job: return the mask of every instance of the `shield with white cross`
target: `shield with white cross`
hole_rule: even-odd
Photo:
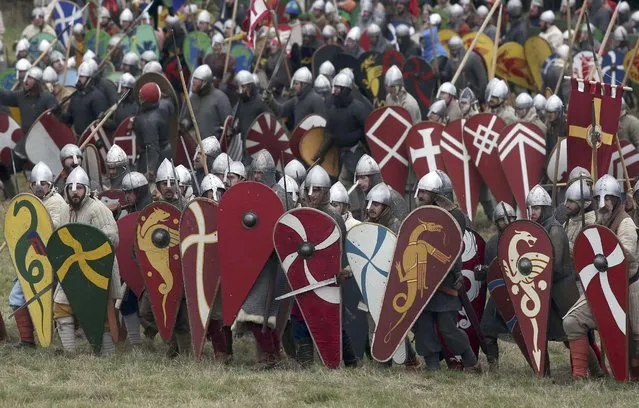
[[[629,140],[619,140],[621,149],[620,151],[624,161],[622,163],[619,151],[613,151],[609,168],[608,173],[609,174],[618,179],[624,179],[625,175],[623,167],[625,163],[629,178],[634,179],[639,175],[639,152]]]
[[[513,203],[513,195],[509,187],[503,170],[501,164],[498,151],[498,146],[500,142],[500,133],[506,125],[504,121],[495,115],[490,113],[482,113],[474,116],[467,120],[464,125],[463,134],[465,145],[474,164],[486,184],[492,192],[498,202],[503,201],[509,203]]]
[[[282,170],[287,163],[294,158],[289,143],[289,137],[285,128],[279,121],[276,116],[269,112],[264,112],[255,119],[248,131],[246,135],[246,146],[248,153],[252,155],[265,148],[271,154],[275,161],[277,169]]]
[[[623,63],[624,59],[624,54],[617,50],[612,50],[603,56],[602,61],[602,66],[601,70],[604,82],[612,85],[622,82],[625,76],[625,68]]]
[[[476,211],[479,199],[479,192],[481,181],[481,177],[470,156],[464,142],[463,135],[463,131],[464,119],[458,119],[451,122],[442,130],[440,144],[442,159],[446,164],[446,173],[451,179],[454,191],[461,209],[473,220]]]
[[[376,160],[379,165],[384,182],[389,185],[395,190],[400,192],[405,190],[409,167],[408,158],[406,152],[405,142],[412,124],[410,115],[406,109],[398,106],[387,106],[374,110],[365,121],[365,133],[372,157]]]
[[[539,182],[543,174],[543,170],[546,154],[546,143],[544,133],[532,123],[517,122],[507,126],[502,130],[498,148],[502,169],[519,209],[523,212],[526,207],[525,201],[530,189]]]
[[[422,177],[429,172],[439,169],[445,171],[444,163],[441,152],[440,142],[441,134],[444,128],[442,124],[429,121],[424,121],[413,125],[408,134],[406,141],[406,151],[413,169],[418,179]]]
[[[629,360],[628,343],[628,309],[629,305],[628,286],[628,263],[622,246],[614,232],[601,225],[590,225],[583,229],[576,238],[574,246],[574,258],[575,268],[578,273],[583,286],[586,298],[589,304],[604,346],[607,351],[611,369],[616,380],[623,381],[628,379],[628,364]]]

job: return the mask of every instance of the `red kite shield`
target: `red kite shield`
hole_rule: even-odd
[[[609,229],[600,225],[590,225],[583,229],[576,238],[574,248],[574,262],[584,288],[585,294],[598,328],[604,346],[608,353],[608,357],[615,380],[624,381],[628,379],[628,363],[629,359],[628,344],[628,309],[629,305],[628,290],[628,263],[621,245],[615,234]]]
[[[330,279],[335,279],[341,268],[342,248],[342,239],[339,227],[331,217],[321,211],[310,208],[298,208],[285,213],[278,221],[273,232],[273,242],[284,271],[292,290],[297,290]],[[339,368],[341,361],[341,292],[339,287],[335,283],[294,295],[324,365],[329,368]]]
[[[187,205],[180,222],[180,234],[182,262],[182,268],[184,280],[184,287],[191,331],[191,340],[196,359],[200,359],[207,332],[210,312],[217,294],[221,278],[218,250],[217,206],[214,201],[203,198],[196,198]]]
[[[289,145],[289,139],[288,134],[275,115],[269,112],[264,112],[256,118],[247,133],[246,138],[246,145],[248,153],[251,155],[265,148],[270,153],[275,160],[277,166],[281,171],[287,163],[294,158]],[[282,157],[283,152],[285,164],[281,162]]]
[[[478,204],[481,178],[477,169],[471,159],[465,146],[463,138],[463,119],[458,119],[448,124],[442,131],[440,145],[441,149],[442,161],[449,164],[446,167],[446,171],[452,182],[454,191],[462,210],[473,220]]]
[[[462,236],[460,227],[449,212],[434,206],[423,206],[412,211],[404,221],[400,228],[393,261],[393,267],[389,275],[378,323],[371,347],[371,352],[375,360],[383,362],[391,358],[459,256],[462,250]]]
[[[139,147],[136,141],[136,136],[134,132],[134,125],[135,117],[131,116],[122,121],[117,128],[113,135],[113,144],[115,144],[122,148],[127,154],[129,165],[133,166],[136,162],[139,151]]]
[[[555,144],[546,166],[546,175],[551,182],[555,182],[555,164],[557,160],[557,173],[559,178],[556,180],[558,183],[567,181],[568,176],[567,167],[567,142],[565,137],[559,139],[559,142]],[[558,153],[560,157],[556,157]]]
[[[639,152],[629,140],[619,140],[624,161],[627,168],[628,177],[632,179],[636,178],[639,174]],[[619,180],[625,179],[625,176],[622,163],[620,157],[619,152],[615,150],[612,154],[611,161],[608,171],[609,174]]]
[[[45,162],[54,174],[59,174],[62,170],[62,166],[59,158],[60,150],[63,146],[70,143],[75,144],[77,141],[70,127],[60,122],[51,111],[53,110],[49,110],[42,113],[38,119],[34,122],[28,132],[25,144],[25,150],[29,159],[32,163]]]
[[[445,170],[440,144],[441,136],[444,126],[436,122],[422,121],[412,126],[406,139],[406,150],[413,169],[418,179],[419,179],[429,172],[437,169],[441,170]]]
[[[15,120],[5,112],[0,112],[0,161],[6,164],[11,163],[11,153],[15,146],[17,141],[23,138],[23,132],[21,128]]]
[[[120,219],[117,221],[118,229],[119,243],[116,249],[116,258],[118,262],[120,276],[138,299],[144,290],[145,285],[142,273],[135,252],[136,231],[139,212],[133,212]]]
[[[326,119],[318,115],[312,114],[305,117],[297,126],[293,131],[289,144],[291,149],[292,154],[298,159],[302,157],[299,148],[300,142],[303,137],[309,129],[317,127],[326,127]]]
[[[401,69],[404,65],[406,60],[403,54],[398,51],[394,49],[390,49],[385,51],[382,58],[383,64],[382,63],[383,69],[383,73],[386,73],[390,67],[394,65]]]
[[[522,332],[533,368],[540,377],[544,375],[546,364],[547,334],[552,278],[553,258],[553,247],[548,235],[541,225],[528,220],[519,220],[511,223],[504,230],[499,240],[498,251],[498,259],[501,265],[504,281]]]
[[[505,122],[494,114],[486,113],[475,115],[466,121],[463,134],[465,145],[471,158],[483,180],[490,189],[498,202],[503,201],[509,203],[513,203],[513,195],[510,189],[499,158],[498,151],[499,138],[501,130],[506,126]]]
[[[404,144],[412,124],[410,115],[406,109],[396,106],[387,106],[374,110],[365,121],[365,132],[372,156],[378,163],[385,183],[400,192],[405,190],[409,167]]]
[[[546,154],[546,146],[545,135],[538,127],[531,123],[518,122],[507,126],[501,131],[498,148],[499,158],[505,176],[511,191],[515,198],[518,208],[522,210],[526,208],[526,198],[532,186],[536,185],[542,177]]]
[[[423,118],[426,118],[437,87],[437,81],[433,69],[427,61],[419,57],[414,56],[407,59],[402,69],[405,85],[407,90],[417,101]]]
[[[141,211],[138,219],[136,237],[136,244],[138,259],[149,295],[153,313],[161,338],[170,342],[175,324],[179,307],[183,294],[183,282],[179,242],[180,244],[179,226],[181,215],[180,211],[174,206],[165,202],[155,202],[150,204]]]
[[[499,312],[519,348],[527,362],[532,366],[528,352],[526,347],[526,343],[518,323],[517,317],[510,298],[501,269],[499,260],[495,259],[490,265],[487,274],[487,285],[492,300],[494,301]]]
[[[595,145],[597,149],[597,179],[608,172],[612,154],[616,148],[614,138],[617,131],[621,108],[621,102],[623,91],[620,86],[612,86],[608,84],[584,82],[571,79],[572,88],[568,116],[568,131],[567,148],[570,153],[568,157],[568,171],[578,166],[588,169],[593,169],[592,162],[592,149]],[[593,135],[596,139],[593,144]],[[594,126],[595,132],[591,131]]]
[[[218,209],[218,233],[221,238],[218,244],[222,282],[224,289],[222,293],[222,304],[224,325],[231,326],[240,308],[246,299],[256,280],[274,249],[272,238],[273,229],[277,221],[284,211],[283,204],[275,192],[265,185],[257,182],[246,181],[238,184],[227,191],[220,202]],[[246,252],[250,246],[250,257]]]
[[[179,134],[177,138],[177,142],[178,146],[174,154],[174,161],[176,166],[181,164],[189,168],[191,167],[191,158],[194,157],[197,146],[195,139],[187,134]]]

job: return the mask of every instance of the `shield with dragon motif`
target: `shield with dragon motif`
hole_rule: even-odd
[[[619,151],[613,151],[609,168],[608,173],[619,180],[625,179],[624,166],[625,163],[629,179],[636,179],[639,174],[639,152],[629,140],[619,140],[621,149],[620,150],[622,157],[623,155],[624,162],[622,163]]]
[[[221,275],[218,248],[217,211],[217,205],[214,201],[203,198],[196,198],[187,206],[182,216],[180,224],[180,234],[182,261],[182,269],[184,280],[184,287],[191,331],[191,339],[195,357],[200,360],[206,336],[210,313],[217,295],[221,279]]]
[[[95,353],[100,353],[107,314],[107,304],[109,296],[109,283],[111,278],[115,256],[112,245],[107,236],[100,230],[92,225],[80,223],[71,223],[63,226],[54,231],[47,244],[47,256],[65,293],[73,312],[85,334]]]
[[[302,137],[299,144],[300,156],[301,159],[307,166],[311,166],[317,164],[324,168],[331,177],[338,177],[340,170],[339,155],[339,151],[336,146],[331,147],[326,153],[321,163],[316,163],[315,157],[319,152],[325,137],[325,127],[314,127],[306,131]]]
[[[198,65],[198,59],[202,60],[207,55],[211,52],[211,38],[202,31],[192,31],[185,36],[182,49],[185,61],[190,71],[193,72]]]
[[[386,106],[374,110],[367,118],[365,124],[365,134],[372,156],[379,165],[384,182],[389,185],[396,191],[404,191],[409,170],[409,166],[405,142],[412,125],[411,117],[407,110],[399,106]]]
[[[629,311],[628,278],[628,263],[622,245],[614,232],[601,225],[589,225],[580,232],[575,241],[574,248],[574,258],[575,268],[583,285],[584,291],[594,318],[614,376],[617,381],[626,381],[628,377],[629,361],[630,356],[628,348],[629,334],[628,315]]]
[[[326,119],[319,115],[314,114],[310,114],[301,120],[293,131],[289,143],[291,150],[292,154],[297,158],[301,157],[299,146],[302,138],[307,131],[312,128],[319,127],[325,128],[326,124]]]
[[[463,133],[464,119],[458,119],[448,124],[442,131],[440,141],[441,153],[443,162],[446,163],[446,173],[451,179],[455,195],[462,210],[468,215],[471,220],[474,219],[479,200],[479,191],[481,183],[481,177],[479,172],[471,158],[464,142]]]
[[[625,71],[623,63],[624,55],[623,53],[617,50],[610,50],[602,57],[601,68],[604,82],[613,85],[621,83],[624,79],[625,75]]]
[[[524,47],[520,44],[514,41],[505,43],[499,47],[496,68],[496,76],[504,79],[518,86],[534,91],[539,91],[532,74],[528,67],[524,51]]]
[[[352,227],[348,232],[345,247],[348,260],[355,280],[360,290],[363,302],[366,306],[376,326],[378,322],[388,276],[391,271],[393,258],[397,240],[396,235],[389,229],[379,224],[365,222]],[[393,356],[393,363],[402,364],[406,361],[406,348],[403,342]]]
[[[393,258],[393,265],[388,278],[378,323],[371,347],[371,353],[375,360],[383,362],[388,361],[403,342],[407,334],[461,253],[463,242],[460,227],[449,212],[435,206],[422,206],[411,212],[401,225]]]
[[[494,54],[494,43],[488,35],[481,33],[478,40],[475,45],[474,51],[480,54],[483,59],[485,63],[485,67],[492,67],[492,63]],[[477,36],[477,32],[471,32],[463,36],[462,40],[466,49],[469,48],[473,40]]]
[[[292,291],[308,288],[310,290],[294,295],[323,364],[328,368],[339,368],[342,358],[342,320],[341,316],[342,302],[341,290],[337,283],[337,278],[342,266],[342,238],[340,228],[332,217],[316,209],[310,208],[297,208],[287,212],[280,217],[273,231],[273,243]],[[328,284],[313,289],[308,286],[314,285],[318,286],[320,282]],[[329,285],[327,280],[333,280]]]
[[[544,133],[534,124],[525,122],[517,122],[503,128],[500,133],[498,150],[503,172],[519,209],[523,212],[526,207],[526,198],[531,188],[538,183],[542,176],[546,155],[546,142]]]
[[[144,24],[145,25],[138,25],[135,29],[130,41],[130,51],[142,56],[145,51],[153,51],[158,56],[160,55],[160,51],[159,47],[153,26]]]
[[[423,118],[427,117],[428,111],[435,94],[437,86],[437,80],[434,72],[431,66],[427,61],[420,57],[412,56],[407,59],[402,69],[406,89],[417,101]]]
[[[531,74],[535,84],[538,90],[541,90],[543,86],[542,71],[542,67],[544,63],[552,54],[552,49],[546,40],[538,36],[532,36],[527,39],[524,45],[524,52],[529,71]]]
[[[515,312],[529,355],[534,370],[539,377],[543,376],[548,362],[546,360],[548,321],[549,315],[553,265],[553,249],[551,241],[547,233],[541,225],[529,220],[519,220],[511,223],[505,228],[499,240],[498,251],[498,260],[500,264],[505,284]]]
[[[12,151],[18,141],[24,137],[23,131],[16,121],[5,112],[0,112],[0,161],[8,166],[11,161]]]
[[[99,60],[102,60],[108,51],[108,44],[111,37],[103,30],[99,30],[99,41],[97,40],[98,36],[97,29],[92,29],[88,30],[85,36],[85,45],[87,49],[94,51],[97,56]],[[99,50],[95,51],[99,46]]]
[[[231,48],[231,54],[235,59],[235,71],[238,72],[241,70],[250,70],[253,63],[254,58],[254,53],[248,45],[242,41],[233,41]]]
[[[559,143],[556,143],[551,153],[546,166],[546,175],[550,181],[559,183],[567,181],[568,174],[567,167],[567,145],[566,138],[564,137],[559,139]],[[557,170],[555,173],[555,167]]]
[[[219,259],[222,276],[222,305],[224,325],[231,325],[254,284],[274,250],[272,237],[273,229],[277,221],[284,211],[282,202],[274,191],[266,185],[256,182],[247,181],[235,185],[223,195],[218,208],[218,233],[221,238],[218,244]],[[249,242],[252,253],[248,257],[245,251]]]
[[[167,342],[171,339],[183,293],[183,282],[180,252],[180,242],[179,227],[181,214],[178,208],[166,202],[154,202],[145,207],[139,214],[136,231],[136,247],[138,260],[149,296],[154,317],[161,337]]]
[[[315,78],[319,73],[319,68],[323,62],[327,61],[332,62],[337,59],[339,55],[343,52],[343,46],[336,44],[327,44],[318,48],[314,53],[312,57],[312,72]]]
[[[404,65],[406,60],[403,54],[398,51],[394,49],[389,49],[384,52],[382,59],[383,73],[385,74],[391,66],[396,66],[401,69]]]
[[[274,114],[267,112],[263,112],[253,122],[246,134],[246,146],[248,153],[252,155],[263,149],[267,150],[275,160],[277,168],[281,171],[288,162],[294,158],[289,145],[289,137],[285,128]]]
[[[135,252],[135,247],[137,224],[139,212],[132,212],[117,220],[119,242],[116,251],[116,258],[118,262],[119,272],[122,279],[130,290],[139,298],[144,290],[145,285],[140,265]]]
[[[368,51],[359,56],[358,61],[357,68],[354,73],[355,77],[355,81],[364,96],[373,102],[373,106],[380,106],[377,104],[385,102],[385,89],[383,79],[383,54],[373,51]]]
[[[487,186],[488,186],[498,202],[503,201],[509,203],[513,202],[513,196],[508,184],[500,159],[498,148],[500,142],[500,134],[505,127],[505,123],[502,119],[491,113],[481,113],[473,116],[465,122],[463,136],[465,145],[474,164]]]
[[[6,211],[4,223],[4,237],[26,302],[30,302],[36,295],[40,298],[30,303],[27,307],[41,347],[47,347],[51,344],[53,329],[53,305],[54,273],[51,265],[47,257],[47,244],[53,231],[53,225],[50,217],[42,202],[34,195],[22,193],[14,197]]]
[[[526,343],[518,323],[517,317],[510,298],[501,269],[500,263],[498,259],[494,259],[491,263],[488,270],[486,279],[488,289],[490,293],[490,297],[495,304],[498,311],[510,332],[515,342],[519,348],[527,362],[531,365],[530,358],[526,347]]]
[[[139,147],[136,141],[136,136],[134,132],[134,127],[135,117],[131,116],[124,119],[118,126],[113,134],[112,144],[118,145],[120,147],[126,152],[130,167],[134,166],[137,160],[139,153]]]
[[[439,170],[445,170],[440,143],[442,133],[444,126],[440,123],[428,121],[422,121],[412,126],[407,136],[405,144],[408,157],[418,180],[430,171]]]
[[[41,114],[39,118],[33,123],[26,136],[25,148],[27,156],[32,163],[44,162],[51,170],[55,174],[59,174],[62,170],[62,165],[59,157],[61,148],[68,143],[75,144],[77,140],[69,126],[60,122],[52,112],[52,110],[47,110]]]

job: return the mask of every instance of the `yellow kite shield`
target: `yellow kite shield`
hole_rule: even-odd
[[[320,164],[327,172],[331,177],[338,177],[340,169],[339,160],[339,152],[335,146],[331,147],[325,155],[321,163],[317,163],[315,158],[319,151],[325,137],[325,130],[322,126],[310,129],[303,135],[299,145],[301,159],[309,166],[316,164]]]
[[[452,37],[457,35],[457,34],[454,30],[450,29],[442,29],[442,30],[438,32],[438,38],[441,45],[445,48],[448,55],[450,55],[450,52],[448,46],[448,42]],[[428,30],[428,28],[425,29]]]
[[[521,44],[514,42],[508,42],[499,47],[498,52],[498,58],[496,66],[496,75],[514,84],[534,91],[538,90],[528,67],[524,52],[524,48]]]
[[[624,66],[626,72],[629,77],[629,79],[638,84],[639,84],[639,52],[633,62],[632,67],[630,63],[632,58],[633,49],[630,49],[626,54],[623,62]]]
[[[44,205],[36,196],[24,193],[16,196],[11,202],[5,214],[4,235],[26,302],[30,302],[28,309],[36,331],[39,342],[42,347],[47,347],[51,344],[53,325],[52,300],[53,286],[53,269],[47,257],[46,247],[53,232],[53,227],[51,219]],[[38,300],[31,301],[37,294]]]
[[[492,67],[492,61],[494,53],[494,44],[492,40],[487,35],[482,33],[479,38],[475,46],[474,51],[478,52],[483,58],[487,68]],[[477,34],[477,32],[472,32],[463,36],[462,40],[466,49],[469,48],[473,40]]]
[[[542,64],[548,59],[552,53],[552,49],[546,40],[538,36],[532,36],[527,39],[524,45],[524,52],[526,61],[530,72],[538,91],[541,90],[543,86],[542,71]]]

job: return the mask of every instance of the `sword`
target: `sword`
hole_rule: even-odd
[[[187,160],[187,164],[189,165],[190,172],[195,184],[198,195],[199,196],[201,196],[200,186],[197,182],[197,178],[195,176],[195,171],[190,157],[183,136],[180,136],[181,143]]]
[[[52,289],[52,288],[55,283],[55,281],[54,281],[37,293],[28,301],[13,311],[8,317],[8,319],[11,319],[16,313],[25,308],[32,303],[39,299],[47,292]]]
[[[288,293],[275,298],[275,300],[281,300],[304,293],[323,287],[333,284],[337,283],[337,277],[333,277],[328,279],[314,283],[309,285],[292,291]]]
[[[286,42],[285,46],[283,47],[280,55],[274,70],[273,69],[273,73],[270,78],[266,88],[268,90],[270,87],[274,78],[278,75],[280,66],[282,62],[284,54],[285,56],[286,54],[286,50],[288,46],[288,44],[292,36],[293,35],[290,35]]]

